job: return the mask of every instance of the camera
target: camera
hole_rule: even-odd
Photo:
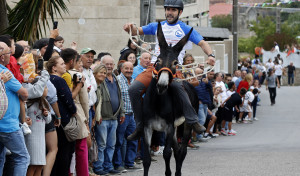
[[[75,73],[73,76],[73,82],[75,83],[77,83],[81,82],[82,78],[82,74],[78,73]]]

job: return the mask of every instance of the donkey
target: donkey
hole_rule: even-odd
[[[176,176],[181,176],[181,167],[187,153],[187,145],[191,135],[191,126],[184,123],[184,128],[182,144],[179,146],[175,132],[176,128],[174,124],[175,120],[183,118],[182,103],[176,94],[175,87],[172,86],[172,82],[176,71],[176,66],[178,63],[177,57],[187,42],[190,35],[193,29],[173,47],[168,45],[165,39],[160,23],[158,23],[157,36],[160,48],[160,54],[154,66],[156,70],[152,71],[157,75],[152,80],[146,92],[143,103],[143,108],[144,140],[145,148],[143,161],[144,171],[144,176],[148,176],[149,168],[151,164],[150,147],[153,130],[165,132],[166,138],[165,147],[163,153],[166,168],[165,173],[166,176],[171,176],[170,161],[172,154],[172,149],[173,149],[176,162]],[[183,85],[189,95],[192,104],[196,111],[196,113],[199,103],[195,89],[188,82],[183,82]]]

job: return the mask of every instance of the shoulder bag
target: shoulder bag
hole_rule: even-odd
[[[63,128],[66,137],[69,142],[72,142],[76,140],[78,135],[80,131],[77,121],[76,117],[71,117],[70,120],[70,122],[64,127]]]

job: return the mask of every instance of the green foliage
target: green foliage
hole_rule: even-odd
[[[250,30],[255,32],[256,34],[256,40],[257,46],[262,46],[263,43],[267,35],[268,36],[274,34],[276,30],[276,25],[274,21],[275,21],[274,17],[269,16],[265,17],[260,17],[262,16],[258,17],[258,23],[254,22],[251,22],[253,26]],[[254,53],[254,50],[253,51]]]
[[[217,15],[212,17],[212,21],[211,22],[212,27],[222,28],[226,28],[230,30],[231,32],[232,24],[232,15],[228,14],[229,15]]]
[[[276,26],[274,17],[266,16],[268,17],[258,17],[258,23],[254,22],[251,22],[252,26],[250,30],[255,32],[256,36],[249,38],[240,38],[239,41],[238,45],[239,49],[239,52],[245,52],[253,54],[254,52],[254,48],[257,47],[261,47],[261,46],[266,50],[271,50],[274,45],[274,41],[276,41],[279,45],[281,49],[287,44],[289,45],[293,43],[297,43],[296,37],[300,35],[300,13],[297,13],[289,15],[288,20],[281,24],[281,32],[280,34],[276,34]]]
[[[264,41],[263,46],[265,50],[271,50],[274,46],[274,41],[276,41],[280,47],[281,50],[283,50],[285,45],[287,44],[296,43],[296,42],[295,38],[294,38],[289,35],[283,33],[277,34],[279,33],[275,33],[275,34],[267,36]]]
[[[46,28],[50,29],[47,17],[49,16],[53,23],[54,19],[54,15],[62,17],[61,12],[68,12],[68,10],[64,0],[20,0],[13,9],[10,10],[8,16],[9,22],[9,26],[5,31],[13,36],[18,40],[21,39],[30,41],[30,42],[34,41],[38,39],[42,36],[42,32],[46,33]]]
[[[238,50],[239,52],[254,53],[254,49],[257,45],[256,44],[256,37],[252,37],[248,38],[239,38],[238,41]]]

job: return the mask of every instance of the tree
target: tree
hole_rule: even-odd
[[[229,15],[217,15],[212,17],[212,19],[211,23],[212,27],[222,28],[226,28],[231,31],[232,27],[232,15],[228,14]]]
[[[34,41],[38,39],[42,36],[42,32],[46,33],[46,28],[50,29],[49,28],[49,23],[47,17],[48,16],[50,17],[52,22],[54,22],[54,17],[60,16],[62,18],[61,12],[67,13],[68,11],[67,7],[63,0],[20,0],[13,9],[10,10],[7,15],[8,16],[9,26],[5,26],[5,30],[0,33],[8,33],[12,35],[15,39],[19,40],[21,39],[30,41]],[[2,2],[6,4],[5,0],[0,0],[0,4],[2,7]],[[7,14],[7,10],[1,7],[1,13],[3,9]],[[0,24],[3,24],[1,20],[6,20],[0,18]]]
[[[7,11],[6,0],[0,0],[0,25],[1,23],[0,28],[0,34],[2,30],[3,32],[8,26],[8,22]]]

